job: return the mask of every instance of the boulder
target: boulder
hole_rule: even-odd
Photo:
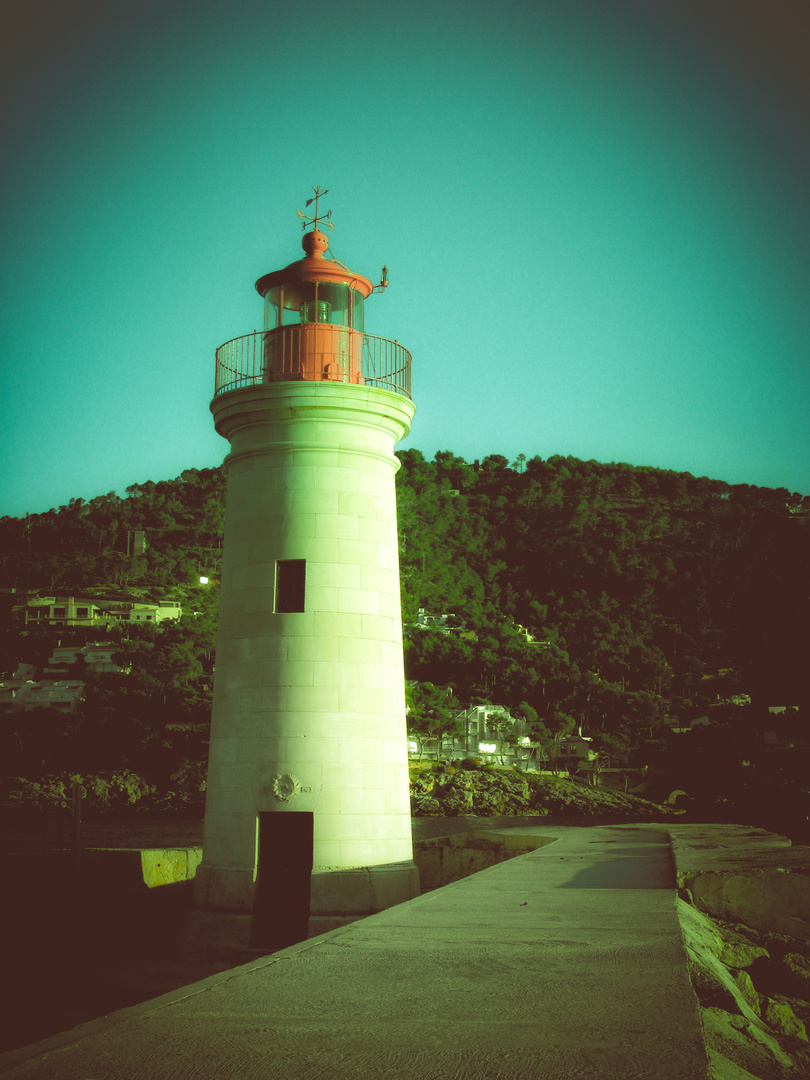
[[[804,1024],[796,1016],[790,1003],[782,998],[766,998],[764,1001],[763,1018],[770,1028],[779,1033],[807,1042],[808,1038]]]
[[[782,959],[782,966],[784,970],[786,988],[790,991],[791,995],[810,1003],[810,959],[806,956],[799,953],[787,952]]]
[[[768,958],[767,950],[736,935],[726,938],[724,933],[717,956],[725,964],[730,967],[741,969],[749,968],[754,962],[763,957]]]
[[[746,1002],[754,1013],[758,1016],[761,1016],[761,1010],[759,996],[749,973],[744,970],[740,970],[735,977],[735,981]]]

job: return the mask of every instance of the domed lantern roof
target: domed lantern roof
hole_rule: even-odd
[[[374,287],[369,279],[352,271],[338,260],[324,258],[329,242],[325,233],[316,228],[302,237],[302,246],[307,256],[290,264],[283,269],[266,274],[257,280],[256,289],[264,298],[272,290],[282,285],[295,286],[296,282],[308,282],[321,281],[346,285],[357,291],[365,298],[369,296]]]
[[[306,323],[312,322],[337,324],[355,330],[363,331],[363,301],[375,288],[369,279],[351,270],[338,260],[325,258],[329,243],[327,235],[320,226],[332,229],[331,212],[318,214],[318,200],[329,192],[316,187],[314,196],[306,205],[315,204],[315,213],[311,217],[299,210],[297,215],[303,219],[305,230],[310,224],[313,228],[301,239],[305,257],[280,270],[262,276],[256,283],[256,290],[265,298],[265,329],[297,322]],[[384,270],[382,287],[387,284]],[[271,313],[271,304],[276,312]]]

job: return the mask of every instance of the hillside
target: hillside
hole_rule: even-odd
[[[397,477],[406,677],[424,686],[450,687],[457,702],[504,705],[542,747],[580,724],[605,765],[650,767],[662,773],[657,798],[678,787],[729,803],[752,799],[761,785],[782,794],[807,786],[806,630],[810,620],[810,500],[798,493],[736,485],[669,471],[557,457],[508,460],[495,454],[471,463],[447,451],[428,461],[416,450],[407,450]],[[7,773],[30,778],[128,769],[160,791],[198,792],[204,777],[205,731],[210,702],[225,487],[223,469],[189,470],[175,480],[141,484],[22,519],[0,519],[0,588],[7,590],[0,663],[7,677],[21,660],[42,669],[53,646],[97,639],[98,629],[11,625],[10,605],[29,595],[96,595],[177,600],[184,608],[181,622],[157,630],[121,625],[104,632],[129,674],[88,677],[85,702],[68,718],[26,713],[4,718],[0,741]],[[419,611],[450,616],[439,629],[420,626]],[[669,732],[703,716],[711,723],[675,739]],[[799,708],[775,718],[768,710],[775,705]],[[415,709],[410,721],[427,722]]]

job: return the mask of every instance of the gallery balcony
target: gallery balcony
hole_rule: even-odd
[[[397,342],[328,323],[305,323],[279,327],[269,331],[258,331],[232,339],[216,350],[215,396],[234,390],[262,384],[293,381],[328,381],[378,387],[410,398],[411,354]]]

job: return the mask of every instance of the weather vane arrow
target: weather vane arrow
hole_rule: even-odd
[[[316,194],[305,203],[307,209],[314,201],[315,205],[315,212],[313,216],[307,215],[300,210],[297,210],[297,216],[303,220],[302,228],[305,229],[311,225],[315,229],[324,226],[330,229],[334,230],[334,224],[329,220],[331,217],[331,210],[323,215],[319,215],[318,210],[318,203],[319,199],[328,194],[328,189],[321,189],[318,185],[312,189]]]

